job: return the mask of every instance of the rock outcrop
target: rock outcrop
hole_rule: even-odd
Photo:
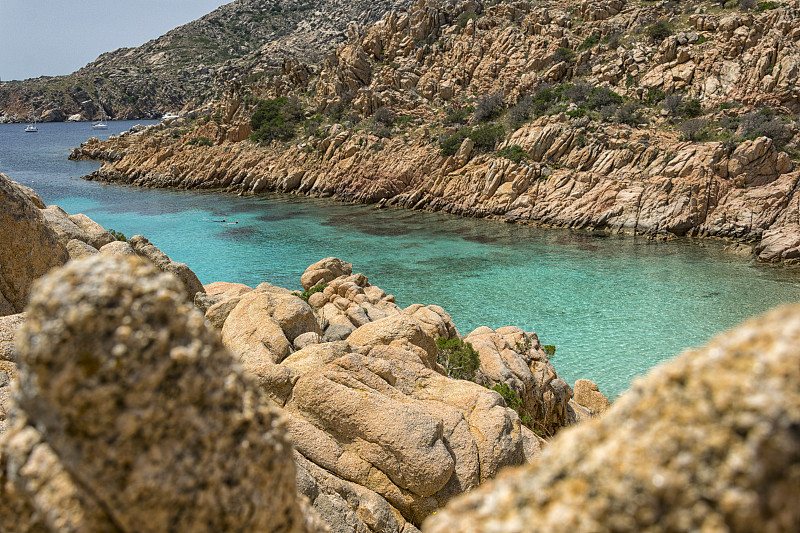
[[[205,291],[202,285],[196,275],[186,264],[173,261],[163,252],[142,235],[135,235],[128,242],[132,250],[138,255],[148,260],[162,271],[171,273],[178,277],[184,285],[187,297],[190,302],[194,301],[195,295]]]
[[[102,252],[108,255],[138,255],[150,261],[160,269],[177,275],[185,285],[187,297],[192,302],[195,294],[205,292],[202,285],[192,270],[185,264],[172,261],[168,256],[142,236],[134,236],[129,243],[118,241],[99,224],[83,214],[70,214],[55,205],[47,206],[34,191],[11,180],[5,174],[0,174],[0,232],[0,317],[21,312],[25,307],[32,282],[54,267],[62,265],[71,259],[77,259]]]
[[[652,370],[647,377],[635,381],[631,390],[618,399],[606,415],[560,433],[535,464],[514,470],[455,501],[424,525],[427,533],[504,531],[509,532],[534,531],[791,531],[800,521],[800,511],[796,504],[800,476],[800,368],[797,363],[800,340],[800,306],[780,308],[714,339],[706,348],[689,352]]]
[[[40,210],[18,185],[3,174],[0,174],[0,251],[0,316],[22,312],[27,302],[32,282],[54,267],[62,265],[69,259],[65,246],[48,224]]]
[[[450,316],[440,307],[417,304],[401,310],[390,295],[370,283],[364,274],[353,274],[352,264],[329,257],[310,266],[300,278],[309,304],[298,294],[264,283],[254,289],[240,284],[216,283],[205,286],[206,293],[195,300],[209,322],[221,329],[223,341],[256,378],[264,391],[286,412],[296,452],[299,488],[334,531],[411,531],[455,495],[474,488],[506,466],[530,461],[541,453],[542,440],[525,426],[497,393],[478,383],[448,378],[437,360],[436,338],[459,336]],[[491,343],[498,357],[480,368],[478,380],[489,386],[506,380],[518,391],[539,427],[549,434],[575,420],[569,404],[572,392],[550,366],[535,336],[515,328],[474,332],[476,342]]]
[[[797,201],[800,100],[794,83],[800,63],[798,0],[747,13],[738,10],[680,16],[674,3],[584,2],[577,6],[558,0],[536,3],[439,2],[420,0],[408,11],[394,12],[358,32],[315,68],[287,61],[273,79],[228,88],[226,96],[212,106],[229,120],[197,119],[191,132],[188,123],[103,143],[92,141],[74,152],[77,158],[100,158],[109,162],[91,178],[158,187],[212,188],[249,193],[279,191],[522,222],[670,238],[683,235],[724,238],[765,249],[759,260],[797,262],[796,243],[787,234],[798,219]],[[253,98],[295,97],[305,120],[292,142],[260,146],[248,141]]]
[[[294,461],[281,414],[267,403],[255,383],[248,378],[186,299],[184,284],[138,258],[99,256],[68,265],[38,282],[18,342],[20,386],[15,390],[15,424],[0,440],[0,523],[13,524],[16,531],[320,531],[312,513],[301,509],[296,490]]]

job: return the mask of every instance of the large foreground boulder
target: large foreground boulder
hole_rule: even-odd
[[[314,514],[300,511],[292,449],[280,414],[268,404],[256,385],[223,347],[217,334],[205,326],[203,318],[186,300],[184,284],[136,257],[108,257],[100,255],[71,263],[36,283],[24,325],[17,335],[19,370],[13,426],[0,439],[0,525],[18,531],[138,531],[200,532],[205,531],[301,532],[314,529]]]
[[[4,174],[0,174],[0,316],[22,312],[27,302],[32,282],[54,267],[62,265],[70,258],[65,247],[48,224],[36,205],[19,185],[11,180]]]
[[[455,501],[425,524],[426,533],[464,532],[683,531],[797,531],[800,518],[800,363],[800,305],[775,310],[713,340],[707,348],[690,352],[653,370],[646,378],[641,379],[601,417],[560,433],[535,464],[503,474],[500,478]]]

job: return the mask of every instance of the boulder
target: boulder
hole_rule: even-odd
[[[128,242],[120,241],[114,241],[105,245],[100,248],[100,253],[108,255],[136,255],[132,248]]]
[[[23,325],[25,314],[23,313],[0,317],[0,361],[6,361],[15,362],[14,349],[14,341],[17,330]]]
[[[60,241],[66,246],[69,240],[75,239],[83,242],[88,243],[90,237],[83,229],[70,219],[70,215],[64,210],[56,205],[51,205],[41,210],[48,224],[58,236]]]
[[[3,174],[0,174],[0,249],[0,315],[7,315],[21,312],[26,305],[32,282],[54,267],[62,265],[69,259],[67,250],[56,234],[49,226],[36,205],[22,192],[18,185]]]
[[[317,285],[331,281],[341,276],[349,276],[352,272],[352,264],[345,262],[333,257],[329,257],[309,266],[301,277],[301,283],[304,290],[308,290]]]
[[[116,241],[114,236],[99,224],[84,214],[77,214],[69,215],[69,220],[82,230],[86,236],[86,243],[98,250],[105,245]]]
[[[575,382],[573,389],[574,391],[574,399],[579,405],[583,406],[589,410],[594,417],[603,413],[609,409],[611,404],[607,397],[600,392],[597,384],[587,379],[580,379]]]
[[[796,506],[800,481],[800,393],[800,305],[776,309],[714,339],[707,347],[689,352],[652,370],[646,377],[635,381],[631,390],[618,399],[604,415],[560,432],[534,464],[511,472],[454,501],[424,524],[425,533],[500,531],[508,532],[627,531],[792,531],[800,521],[800,507]]]
[[[268,379],[262,379],[262,385],[289,414],[289,430],[297,450],[304,460],[349,483],[342,490],[348,493],[358,490],[395,510],[395,516],[416,525],[455,495],[474,488],[482,481],[493,477],[502,466],[524,463],[526,450],[519,420],[515,412],[505,407],[500,395],[473,382],[450,379],[429,368],[425,357],[398,346],[356,346],[348,342],[313,344],[292,354],[279,364],[270,367]],[[342,502],[328,494],[318,503],[316,488],[304,492],[316,506],[341,506]],[[352,512],[362,517],[363,502],[352,497],[343,499]]]
[[[71,239],[67,242],[66,247],[67,251],[71,260],[73,260],[92,255],[95,255],[101,253],[99,251],[88,244],[82,241],[75,239]]]
[[[20,412],[0,444],[0,522],[20,531],[187,531],[309,531],[314,514],[303,516],[295,484],[295,467],[281,417],[222,345],[217,334],[205,327],[202,317],[186,300],[184,283],[139,258],[96,256],[73,262],[37,283],[24,325],[18,334],[20,365],[14,408]]]
[[[574,392],[565,381],[559,377],[543,350],[535,333],[527,333],[516,327],[508,327],[492,330],[487,327],[481,327],[472,332],[464,338],[480,355],[480,370],[485,384],[491,387],[504,382],[521,400],[524,413],[531,418],[530,425],[542,434],[551,436],[575,420],[569,404]]]
[[[161,270],[176,275],[182,282],[186,290],[186,294],[189,301],[193,301],[194,297],[197,292],[206,292],[196,275],[186,264],[173,261],[163,252],[154,245],[147,239],[141,235],[137,235],[128,240],[131,247],[136,254],[149,260]]]
[[[305,333],[321,334],[316,318],[311,308],[301,299],[287,291],[268,284],[262,284],[254,290],[227,300],[230,303],[239,300],[231,311],[222,308],[226,301],[220,302],[208,309],[207,316],[217,324],[223,321],[222,332],[223,341],[233,353],[239,356],[244,364],[249,366],[250,370],[258,374],[262,365],[281,362],[292,350],[292,342],[299,336]],[[220,320],[216,317],[226,312],[228,316]]]

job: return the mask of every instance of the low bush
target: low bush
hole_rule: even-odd
[[[595,35],[591,35],[586,38],[578,48],[579,52],[593,48],[600,43],[600,38]]]
[[[491,151],[505,135],[505,131],[502,125],[496,124],[483,124],[473,128],[469,127],[462,128],[451,135],[444,135],[439,138],[439,144],[442,156],[455,155],[461,145],[466,138],[470,138],[475,144],[475,149],[482,151]]]
[[[553,59],[554,63],[558,63],[563,62],[571,63],[575,61],[576,55],[574,51],[568,48],[564,47],[560,47],[553,53]]]
[[[534,423],[532,416],[525,408],[522,400],[514,390],[505,383],[502,382],[491,387],[491,390],[499,393],[503,398],[507,407],[512,409],[518,413],[521,423],[532,430]]]
[[[520,146],[515,144],[514,145],[508,146],[498,151],[496,155],[500,157],[508,159],[516,163],[520,163],[520,162],[529,158],[529,154]]]
[[[502,92],[498,92],[493,94],[481,96],[477,101],[474,112],[474,121],[479,122],[484,121],[492,118],[498,115],[502,111],[504,102]]]
[[[474,111],[474,106],[466,106],[466,107],[451,111],[444,120],[445,125],[461,124],[465,124]]]
[[[469,342],[465,342],[458,338],[447,339],[443,337],[436,338],[437,354],[437,362],[445,368],[447,376],[455,379],[474,380],[476,374],[480,366],[480,358],[478,353]]]
[[[743,139],[754,139],[762,136],[766,136],[773,140],[776,148],[781,149],[792,139],[792,127],[779,116],[771,108],[764,108],[760,110],[749,112],[741,117],[741,126]]]
[[[376,123],[379,123],[387,127],[391,127],[394,123],[396,118],[394,113],[387,106],[382,106],[377,109],[373,115],[373,119],[374,119]]]
[[[311,295],[316,293],[321,292],[329,285],[327,283],[323,283],[315,286],[309,289],[302,292],[302,293],[297,291],[292,293],[302,299],[307,303]]]
[[[121,232],[116,231],[113,229],[108,229],[108,232],[118,241],[127,242],[128,240],[126,236]]]
[[[664,18],[646,27],[645,33],[652,39],[656,41],[662,41],[674,33],[674,25]]]
[[[294,137],[295,129],[295,121],[298,115],[289,100],[285,96],[260,102],[250,121],[253,132],[250,136],[251,141],[267,144],[273,140],[287,141]]]

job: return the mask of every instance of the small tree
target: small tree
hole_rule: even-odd
[[[437,362],[445,368],[447,376],[455,379],[474,380],[476,373],[480,366],[480,359],[478,353],[469,342],[465,342],[458,338],[447,339],[443,337],[436,339],[437,351]]]

